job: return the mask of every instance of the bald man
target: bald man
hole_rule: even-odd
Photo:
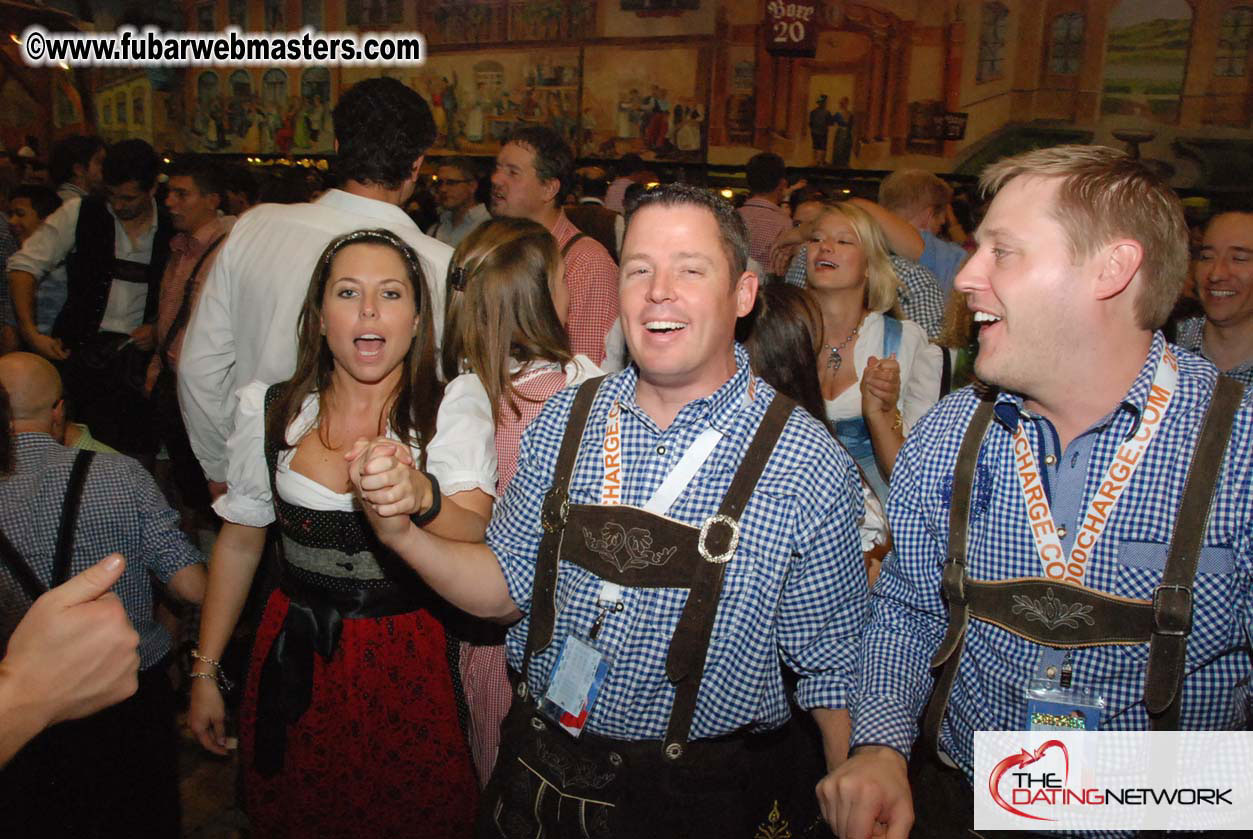
[[[58,724],[38,735],[0,774],[0,809],[11,823],[30,827],[31,835],[176,836],[179,832],[174,695],[161,666],[172,648],[168,633],[154,621],[150,575],[154,575],[178,597],[198,604],[203,598],[205,575],[202,558],[179,531],[177,514],[169,508],[151,476],[133,459],[117,454],[77,452],[56,442],[65,422],[60,378],[49,361],[27,352],[0,356],[0,384],[8,391],[11,403],[14,461],[12,471],[0,479],[0,625],[0,636],[15,624],[36,597],[116,551],[132,559],[113,588],[139,636],[140,682],[136,696],[87,718]]]

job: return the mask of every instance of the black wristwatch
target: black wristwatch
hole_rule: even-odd
[[[433,498],[432,504],[425,512],[412,514],[410,518],[414,525],[418,527],[423,527],[435,519],[441,511],[442,499],[438,480],[429,472],[422,470],[422,474],[430,481]]]

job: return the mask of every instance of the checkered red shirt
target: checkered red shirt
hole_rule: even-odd
[[[624,212],[624,203],[626,190],[634,181],[631,177],[622,176],[615,179],[608,187],[604,202],[606,207],[617,212]]]
[[[792,228],[791,219],[779,206],[761,197],[751,197],[737,210],[745,222],[749,233],[749,255],[763,267],[768,266],[771,247],[782,231]]]
[[[178,233],[170,240],[171,253],[161,280],[156,329],[156,346],[162,346],[182,304],[188,281],[196,285],[192,290],[193,300],[198,297],[204,280],[208,275],[220,250],[220,246],[206,258],[196,277],[192,278],[190,274],[207,247],[219,237],[229,232],[235,220],[233,216],[219,216],[201,226],[194,234]],[[186,327],[185,321],[171,343],[168,353],[170,370],[176,369]],[[164,360],[154,354],[147,373],[149,385],[156,380]]]
[[[605,338],[618,316],[618,266],[603,246],[590,236],[585,236],[570,247],[565,256],[565,275],[570,301],[566,326],[573,354],[585,355],[598,365],[605,359]],[[562,211],[550,231],[562,249],[579,231]]]

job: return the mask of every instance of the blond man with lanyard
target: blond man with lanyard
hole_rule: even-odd
[[[1028,153],[996,163],[983,174],[982,187],[996,195],[976,235],[980,247],[956,278],[980,327],[976,375],[994,388],[959,390],[937,405],[908,438],[894,468],[888,515],[897,554],[883,566],[862,648],[849,760],[821,786],[820,795],[843,839],[917,836],[969,836],[972,818],[973,733],[982,730],[1053,730],[1244,729],[1249,721],[1242,693],[1251,671],[1247,648],[1253,621],[1248,591],[1253,568],[1253,403],[1208,362],[1170,347],[1157,329],[1167,318],[1187,274],[1187,236],[1179,200],[1141,163],[1104,147],[1063,146]],[[1057,620],[1057,616],[1082,613],[1091,620]]]
[[[819,823],[813,785],[825,774],[820,755],[810,762],[792,724],[784,666],[799,677],[793,699],[812,714],[822,732],[828,771],[846,755],[848,693],[866,607],[865,577],[856,525],[862,510],[860,483],[851,460],[819,423],[750,372],[746,351],[734,343],[734,322],[753,306],[758,279],[747,270],[747,232],[731,206],[705,190],[672,184],[643,195],[629,212],[619,290],[632,367],[553,396],[522,438],[517,474],[495,509],[485,545],[445,543],[413,526],[406,516],[429,507],[427,482],[394,461],[384,441],[358,457],[354,477],[379,536],[453,604],[473,614],[514,622],[507,639],[508,660],[515,677],[515,702],[503,727],[500,756],[480,810],[479,835],[499,837],[578,835],[597,837],[804,835]]]

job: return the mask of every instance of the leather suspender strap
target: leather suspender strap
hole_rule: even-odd
[[[544,532],[539,547],[532,593],[532,606],[521,676],[517,688],[519,694],[525,696],[530,661],[534,654],[551,644],[556,614],[555,594],[560,543],[568,512],[568,488],[592,404],[604,376],[590,379],[581,384],[576,394],[556,462],[552,486],[545,495],[541,510],[541,525]]]
[[[158,356],[162,365],[168,367],[168,353],[176,337],[185,326],[190,316],[193,300],[195,296],[196,280],[205,261],[225,238],[227,234],[223,233],[210,243],[198,259],[185,283],[183,296],[180,306],[158,351]]]
[[[699,577],[694,581],[672,639],[667,661],[667,676],[677,686],[666,733],[664,755],[673,760],[681,756],[693,719],[726,566],[733,560],[739,537],[739,520],[796,404],[791,399],[776,393],[759,426],[716,514],[707,520],[701,530],[699,551],[704,561]]]
[[[1153,596],[1154,625],[1146,674],[1145,703],[1154,730],[1175,730],[1178,725],[1185,668],[1187,640],[1191,630],[1193,602],[1192,587],[1212,503],[1235,414],[1243,397],[1243,385],[1223,374],[1218,380],[1190,465],[1161,582]]]
[[[51,585],[46,587],[5,535],[0,531],[0,555],[32,601],[53,587],[63,583],[68,579],[73,553],[76,523],[87,472],[96,452],[80,450],[72,466],[65,493],[54,554]]]
[[[68,580],[73,551],[76,524],[87,472],[96,452],[80,450],[75,459],[67,486],[61,519],[58,533],[51,584],[54,588]]]
[[[941,726],[957,671],[971,610],[964,589],[967,541],[973,479],[982,442],[993,416],[996,394],[993,389],[983,396],[969,424],[958,453],[950,502],[948,554],[942,573],[942,586],[948,603],[949,619],[946,634],[931,662],[931,668],[939,668],[934,689],[924,714],[921,733],[926,753],[937,753]]]
[[[588,236],[582,232],[578,232],[569,239],[561,249],[561,255],[564,259],[572,247],[580,240]]]
[[[37,577],[2,531],[0,531],[0,556],[23,589],[29,599],[33,601],[47,591],[47,587]]]

